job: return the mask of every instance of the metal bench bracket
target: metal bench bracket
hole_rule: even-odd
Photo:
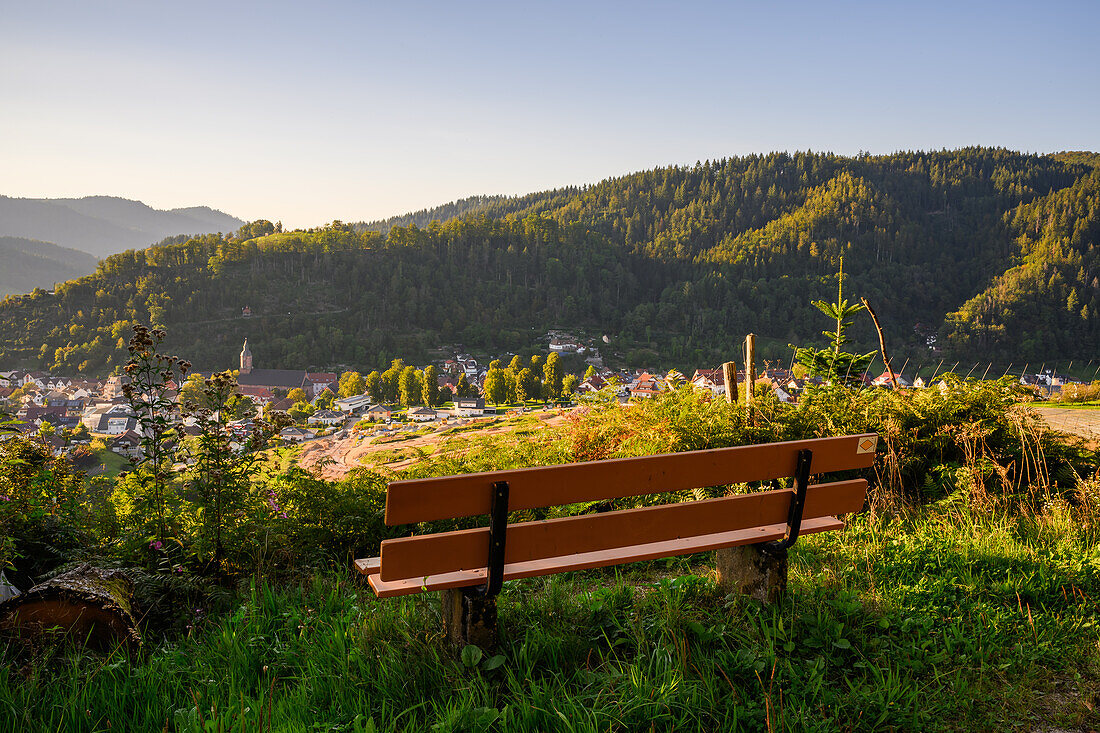
[[[785,539],[762,544],[762,549],[767,553],[778,556],[785,555],[788,549],[796,542],[801,527],[812,458],[812,450],[804,449],[799,451],[796,465],[794,495],[791,502],[787,524],[787,531]]]
[[[494,597],[500,592],[503,583],[507,524],[509,509],[509,483],[501,481],[493,483],[491,499],[489,549],[487,563],[487,582],[475,589],[475,593],[482,597]]]

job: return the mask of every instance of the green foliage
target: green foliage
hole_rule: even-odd
[[[331,409],[336,398],[336,396],[330,389],[326,388],[313,400],[313,404],[320,409]]]
[[[561,364],[561,356],[556,352],[551,352],[547,357],[543,367],[543,382],[546,387],[546,393],[551,399],[559,397],[562,391],[563,375],[563,368]]]
[[[470,385],[465,373],[461,373],[456,386],[456,392],[455,397],[460,398],[471,398],[477,396],[477,389],[471,385]]]
[[[484,381],[482,385],[482,389],[486,399],[494,404],[500,404],[508,401],[509,386],[505,374],[504,370],[497,367],[490,366],[486,374]]]
[[[1100,168],[1067,186],[1044,197],[1020,204],[1003,215],[1008,235],[1013,237],[1010,248],[1015,264],[945,318],[946,342],[960,353],[975,353],[1018,361],[1051,359],[1063,355],[1093,355],[1100,346],[1100,303],[1098,299],[1100,254]]]
[[[80,472],[75,471],[68,461],[54,457],[46,445],[33,437],[9,434],[0,444],[0,570],[13,567],[18,571],[32,576],[70,558],[72,552],[87,542],[92,532],[98,529],[96,510],[100,505],[91,499],[92,490]]]
[[[177,424],[174,416],[177,406],[171,386],[177,378],[183,378],[190,369],[190,364],[175,357],[159,353],[157,349],[166,335],[164,331],[136,324],[127,347],[130,357],[123,369],[127,382],[121,387],[127,405],[137,420],[141,451],[132,461],[143,490],[137,497],[139,501],[136,511],[147,516],[152,530],[150,534],[163,544],[166,536],[172,479],[173,448],[178,438]]]
[[[441,404],[440,393],[438,382],[438,371],[435,366],[429,364],[421,374],[420,379],[422,387],[422,392],[421,399],[423,404],[429,407],[436,407]]]
[[[408,366],[402,369],[398,377],[398,399],[403,406],[413,406],[421,404],[423,392],[423,387],[421,383],[420,375],[414,367]]]
[[[379,372],[376,370],[369,373],[365,380],[365,389],[375,403],[383,403],[385,396],[381,376]]]
[[[190,501],[196,512],[198,528],[194,550],[199,556],[208,559],[214,574],[222,574],[227,556],[227,546],[239,547],[238,538],[252,517],[257,490],[252,481],[256,451],[265,447],[270,437],[287,424],[275,413],[273,423],[259,418],[250,410],[237,417],[253,421],[251,427],[231,426],[233,412],[230,405],[238,395],[238,386],[232,372],[225,371],[204,379],[204,402],[210,407],[186,406],[184,415],[193,419],[199,431],[189,450],[192,465],[187,473],[186,486]]]
[[[681,368],[722,361],[724,346],[752,331],[788,343],[809,342],[818,330],[810,300],[826,298],[842,255],[853,287],[875,305],[895,352],[927,353],[924,336],[944,328],[941,340],[962,356],[1020,361],[1025,351],[1053,358],[1092,357],[1100,348],[1100,304],[1094,282],[1099,199],[1096,169],[1077,157],[1024,155],[997,148],[853,157],[808,153],[751,156],[641,172],[592,185],[479,203],[475,210],[434,227],[392,227],[383,233],[336,227],[242,239],[210,235],[111,256],[91,276],[61,284],[55,292],[8,298],[0,306],[0,362],[26,362],[68,373],[105,373],[125,362],[123,332],[155,311],[171,334],[168,348],[210,371],[235,364],[235,347],[246,335],[263,348],[262,366],[297,368],[353,363],[358,370],[384,369],[394,353],[425,364],[430,347],[458,341],[470,348],[517,351],[531,346],[531,328],[573,327],[613,334],[625,353],[640,361],[677,363]],[[849,336],[867,349],[876,342],[870,323],[856,323]],[[242,320],[239,309],[247,303],[258,317]]]
[[[822,332],[833,343],[829,349],[819,350],[811,347],[795,348],[795,359],[811,377],[824,379],[831,384],[857,387],[862,386],[865,373],[875,355],[874,351],[859,355],[841,351],[842,347],[850,341],[846,335],[851,324],[850,317],[865,309],[864,304],[850,304],[843,296],[843,257],[841,257],[836,301],[831,304],[819,299],[812,304],[824,314],[835,321],[835,330]]]
[[[366,384],[361,374],[354,371],[342,373],[339,379],[338,396],[342,398],[357,396],[366,393]]]
[[[705,556],[506,583],[498,602],[503,639],[495,655],[473,646],[459,651],[439,643],[439,611],[429,596],[378,600],[360,583],[323,575],[284,587],[252,582],[223,613],[190,612],[190,634],[133,656],[55,655],[16,665],[13,647],[0,648],[0,707],[18,730],[100,730],[161,730],[236,730],[537,730],[777,731],[882,730],[932,731],[1032,729],[1038,719],[1053,728],[1076,730],[1096,727],[1091,702],[1100,690],[1096,598],[1100,593],[1100,562],[1095,543],[1064,505],[1033,515],[984,515],[935,508],[908,518],[857,518],[843,531],[800,538],[792,552],[788,598],[768,607],[723,594],[710,579],[711,559]]]

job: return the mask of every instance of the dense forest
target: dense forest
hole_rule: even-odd
[[[900,354],[928,355],[928,337],[935,336],[946,357],[1016,360],[1094,356],[1100,347],[1100,168],[1100,154],[1027,155],[1002,149],[968,148],[964,150],[849,157],[811,153],[754,155],[641,172],[592,185],[515,197],[479,197],[409,216],[424,225],[396,220],[353,226],[336,222],[318,231],[281,232],[255,223],[237,238],[210,235],[115,255],[101,262],[94,275],[0,303],[0,365],[31,364],[70,373],[100,373],[120,365],[131,321],[167,325],[172,349],[202,368],[231,367],[247,334],[259,367],[383,367],[395,356],[421,362],[440,343],[499,350],[528,349],[551,326],[609,335],[612,347],[631,363],[688,368],[715,365],[750,331],[765,338],[765,356],[790,355],[787,345],[820,341],[825,322],[810,301],[833,294],[842,256],[848,297],[866,297],[881,318],[889,344]],[[878,345],[869,319],[858,319],[850,335],[866,351]]]

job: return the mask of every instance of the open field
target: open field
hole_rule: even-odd
[[[1093,441],[1100,440],[1100,409],[1085,407],[1058,407],[1036,406],[1036,411],[1055,429],[1076,434]]]
[[[513,416],[495,416],[450,422],[446,425],[428,424],[408,433],[397,431],[375,437],[355,436],[340,439],[330,436],[307,442],[302,446],[298,460],[299,465],[327,479],[340,479],[353,469],[366,465],[383,465],[392,470],[400,470],[411,464],[422,454],[432,454],[444,444],[469,438],[496,435],[523,430],[540,429],[559,426],[565,421],[565,412],[556,410]]]

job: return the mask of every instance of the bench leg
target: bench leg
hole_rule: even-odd
[[[764,603],[776,602],[786,591],[788,572],[787,553],[772,554],[764,550],[764,545],[758,544],[723,548],[715,551],[719,587],[730,593],[740,593]]]
[[[448,640],[457,645],[462,646],[473,644],[487,650],[495,648],[498,638],[496,597],[482,597],[470,588],[442,590],[442,607],[444,627]]]

